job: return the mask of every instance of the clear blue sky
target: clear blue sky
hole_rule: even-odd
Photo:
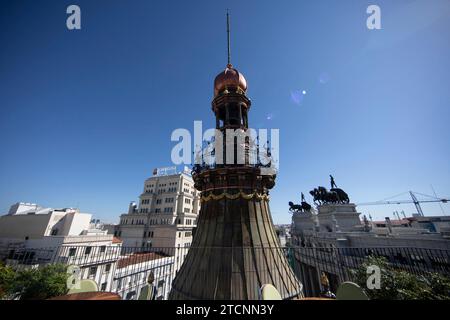
[[[154,167],[170,165],[171,131],[177,128],[193,128],[193,120],[202,120],[206,126],[213,126],[213,115],[210,107],[214,78],[226,65],[225,9],[230,8],[232,16],[232,62],[245,76],[249,84],[248,94],[253,103],[250,115],[250,127],[280,128],[280,172],[271,195],[271,206],[275,223],[289,223],[288,200],[298,202],[300,191],[306,192],[318,185],[328,185],[328,174],[333,174],[338,185],[347,191],[354,202],[374,201],[408,190],[432,194],[430,183],[439,195],[450,196],[450,0],[395,1],[336,1],[332,0],[286,1],[138,1],[86,0],[64,1],[32,1],[0,0],[0,212],[4,214],[12,203],[19,201],[35,202],[50,207],[77,206],[103,220],[115,222],[126,209],[130,200],[136,200]],[[69,31],[66,27],[66,7],[77,3],[82,9],[82,31]],[[382,30],[367,30],[366,25],[366,8],[370,3],[381,6]],[[378,218],[392,215],[393,209],[414,213],[414,206],[401,207],[360,207],[361,211]],[[424,205],[426,214],[441,214],[439,205]],[[303,90],[307,92],[297,104],[291,95]]]

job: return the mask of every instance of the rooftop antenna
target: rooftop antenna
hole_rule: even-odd
[[[229,11],[227,8],[227,56],[228,66],[231,66],[231,51],[230,34],[230,18]]]

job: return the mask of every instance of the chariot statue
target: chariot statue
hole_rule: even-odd
[[[330,182],[331,188],[329,191],[324,187],[320,186],[310,191],[310,193],[313,197],[314,203],[318,205],[325,204],[346,204],[350,202],[350,200],[346,192],[339,188],[338,188],[332,175],[330,175]]]
[[[305,198],[303,193],[301,193],[301,204],[295,204],[292,202],[290,202],[288,203],[290,207],[289,210],[292,212],[310,212],[311,208],[312,208],[310,204],[305,201]]]

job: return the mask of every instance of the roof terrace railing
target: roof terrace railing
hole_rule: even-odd
[[[76,265],[79,269],[77,276],[81,279],[91,279],[97,282],[100,290],[117,293],[124,299],[138,299],[141,290],[149,284],[154,292],[153,299],[168,299],[172,282],[180,268],[189,250],[201,250],[205,248],[185,248],[149,248],[90,246],[75,246],[67,245],[52,248],[18,248],[12,249],[0,248],[0,260],[18,270],[25,268],[36,268],[43,265],[60,263],[66,265]],[[361,267],[371,257],[383,257],[391,267],[419,276],[430,273],[436,273],[450,277],[450,250],[400,247],[366,248],[282,247],[281,249],[294,273],[303,286],[303,292],[306,297],[318,297],[327,289],[334,293],[342,282],[355,280],[354,271]],[[280,248],[263,247],[227,248],[217,247],[212,249],[231,256],[247,256],[253,259],[262,259],[272,250],[280,250]],[[250,274],[255,273],[250,278],[255,280],[249,284],[257,291],[263,283],[259,283],[261,270],[244,270]],[[206,286],[213,286],[216,280],[212,278],[215,273],[204,272],[200,284]],[[276,262],[266,268],[277,268]],[[276,287],[281,284],[271,283]]]

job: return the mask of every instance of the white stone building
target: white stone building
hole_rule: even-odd
[[[413,247],[435,249],[450,249],[450,242],[445,231],[449,230],[444,225],[445,217],[423,217],[419,218],[413,217],[400,220],[392,220],[388,218],[383,222],[361,221],[359,212],[357,212],[355,204],[328,204],[319,206],[316,214],[314,209],[310,212],[298,212],[293,214],[292,223],[293,245],[323,247],[356,247],[360,248],[371,247]],[[441,229],[439,231],[426,228],[426,223],[433,219],[440,222]]]
[[[69,208],[59,209],[45,208],[31,203],[15,203],[7,214],[0,217],[0,258],[6,261],[6,263],[20,267],[34,267],[45,264],[54,263],[63,263],[67,265],[77,265],[80,269],[80,278],[85,279],[89,278],[96,281],[100,290],[107,291],[111,289],[116,263],[121,253],[121,241],[105,231],[91,228],[91,222],[92,214],[82,213],[75,209]]]
[[[148,284],[149,275],[153,280],[155,300],[166,300],[170,291],[172,282],[174,275],[174,256],[169,256],[154,252],[149,253],[134,253],[128,256],[124,256],[118,261],[115,273],[112,290],[117,293],[125,300],[137,300],[143,287]]]
[[[317,295],[321,292],[320,283],[321,273],[325,272],[330,282],[332,290],[336,290],[338,284],[345,280],[346,272],[352,262],[361,255],[367,255],[371,252],[375,252],[388,258],[391,263],[396,263],[404,268],[414,268],[422,270],[437,271],[449,265],[450,262],[447,255],[450,249],[450,243],[447,231],[446,217],[415,217],[391,221],[388,217],[384,222],[378,221],[371,222],[365,218],[361,221],[355,204],[326,204],[318,206],[317,213],[314,208],[309,212],[293,212],[291,233],[296,263],[296,274],[305,286],[305,294],[311,296]],[[431,222],[436,222],[437,226],[429,227]]]
[[[114,234],[122,240],[124,248],[129,247],[131,251],[146,250],[150,248],[167,248],[167,251],[170,255],[174,248],[188,248],[192,241],[192,232],[195,227],[200,207],[199,193],[194,187],[194,183],[192,177],[186,172],[166,175],[157,174],[145,180],[142,194],[140,195],[138,204],[132,202],[129,207],[128,213],[120,215],[120,224],[117,226]]]

